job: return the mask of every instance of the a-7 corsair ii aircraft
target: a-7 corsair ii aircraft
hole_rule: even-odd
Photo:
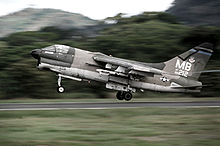
[[[146,63],[128,60],[110,56],[97,52],[91,52],[63,45],[54,45],[40,49],[36,49],[31,52],[31,55],[38,60],[37,68],[42,69],[47,69],[58,74],[58,86],[57,90],[60,94],[65,91],[61,84],[61,77],[79,81],[87,80],[92,80],[105,83],[106,84],[106,88],[116,90],[118,91],[116,97],[120,100],[131,100],[133,94],[137,89],[144,90],[149,90],[165,92],[187,92],[185,93],[199,92],[203,86],[201,82],[197,80],[212,54],[212,44],[207,43],[203,43],[168,61],[160,63]]]

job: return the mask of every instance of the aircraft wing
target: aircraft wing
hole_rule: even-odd
[[[142,74],[149,73],[158,74],[162,74],[163,72],[163,71],[158,69],[143,65],[131,62],[130,62],[127,60],[114,57],[101,54],[94,56],[93,59],[98,62],[104,63],[106,64],[106,68],[108,68],[107,65],[113,65],[117,67],[114,71],[128,74],[134,74],[142,76],[145,76]]]
[[[99,54],[101,55],[97,55],[93,57],[94,60],[100,62],[107,63],[120,66],[128,68],[132,66],[129,64],[129,63],[122,60],[118,58],[110,56]]]

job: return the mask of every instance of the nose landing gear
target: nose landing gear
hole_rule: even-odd
[[[58,84],[57,91],[58,93],[62,93],[66,90],[65,89],[61,84],[62,80],[62,78],[59,74],[58,77]]]

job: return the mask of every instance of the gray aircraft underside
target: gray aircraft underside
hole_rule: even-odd
[[[106,84],[106,88],[119,91],[116,96],[120,100],[130,100],[132,97],[132,93],[139,89],[142,91],[147,90],[166,92],[182,92],[187,93],[200,92],[203,85],[198,79],[209,59],[212,54],[212,45],[208,43],[203,43],[168,61],[160,63],[146,63],[113,57],[97,52],[91,52],[63,45],[54,45],[40,49],[36,49],[31,52],[32,56],[38,60],[37,68],[42,69],[47,69],[58,74],[58,86],[57,90],[60,94],[65,91],[61,84],[61,79],[66,78],[79,81],[87,80],[92,80],[105,83]]]

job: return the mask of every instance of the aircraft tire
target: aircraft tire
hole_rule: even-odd
[[[57,88],[57,92],[59,93],[63,93],[65,91],[64,87],[60,86],[58,87]]]
[[[124,94],[124,98],[126,101],[130,101],[132,98],[132,93],[130,92],[125,92]]]
[[[116,95],[117,99],[119,100],[123,100],[124,99],[123,92],[122,91],[118,91]]]

